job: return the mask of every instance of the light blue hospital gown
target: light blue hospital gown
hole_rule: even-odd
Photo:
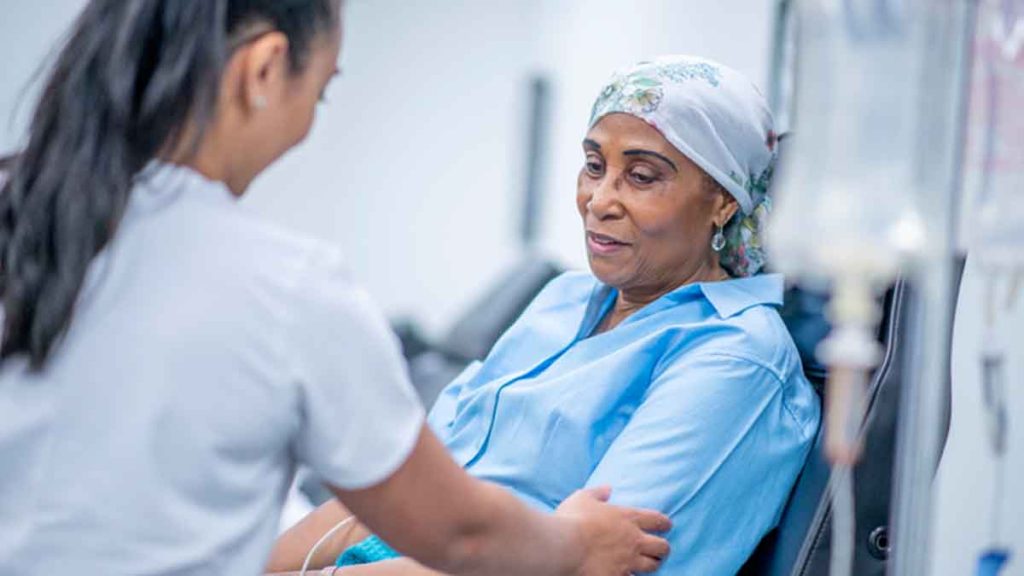
[[[708,576],[734,574],[777,521],[809,450],[820,419],[819,398],[803,375],[795,346],[774,307],[782,303],[783,277],[770,275],[680,287],[637,312],[609,332],[591,335],[614,301],[616,292],[586,273],[568,273],[552,281],[502,337],[484,361],[473,364],[442,393],[428,420],[457,461],[475,476],[503,485],[537,508],[551,510],[581,486],[611,485],[614,503],[658,509],[670,515],[675,525],[669,536],[673,552],[658,574]]]

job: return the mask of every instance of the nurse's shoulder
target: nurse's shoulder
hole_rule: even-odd
[[[135,187],[122,227],[123,233],[139,236],[143,242],[121,242],[124,246],[139,245],[160,251],[164,262],[178,261],[184,265],[204,267],[210,271],[207,285],[226,284],[239,295],[255,291],[262,297],[309,297],[312,282],[330,282],[336,286],[352,284],[350,270],[339,246],[312,237],[273,222],[236,198],[223,183],[208,180],[190,168],[155,162],[142,173]]]

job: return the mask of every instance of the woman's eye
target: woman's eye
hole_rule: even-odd
[[[597,161],[588,160],[585,165],[588,174],[596,176],[600,175],[602,173],[603,167],[601,163]]]
[[[641,185],[645,185],[650,184],[656,181],[657,177],[655,175],[647,174],[639,171],[635,171],[631,173],[631,178],[637,183]]]

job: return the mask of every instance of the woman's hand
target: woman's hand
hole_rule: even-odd
[[[606,503],[612,491],[606,487],[578,491],[563,502],[556,512],[557,517],[576,523],[583,545],[585,555],[579,572],[580,576],[620,576],[636,573],[648,573],[657,570],[669,553],[669,545],[666,540],[651,534],[665,532],[671,529],[671,521],[665,516],[657,512],[614,506]]]

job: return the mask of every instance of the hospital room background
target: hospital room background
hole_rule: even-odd
[[[330,89],[311,139],[257,182],[246,202],[265,217],[341,246],[355,274],[392,318],[416,326],[426,340],[443,334],[460,314],[526,257],[541,257],[568,267],[585,267],[585,254],[573,197],[590,101],[610,70],[659,53],[694,53],[726,62],[765,87],[769,78],[774,3],[769,0],[487,0],[348,0],[341,80]],[[1010,428],[1004,501],[994,506],[991,496],[995,467],[987,449],[979,371],[975,364],[981,323],[978,270],[968,258],[953,335],[951,426],[937,477],[932,528],[932,574],[968,574],[987,540],[994,507],[1002,507],[1003,531],[1017,557],[1005,573],[1024,576],[1024,384],[1024,306],[998,321],[997,335],[1010,345],[1008,373]],[[85,0],[3,0],[0,15],[0,155],[17,150],[37,85],[31,81]],[[532,204],[523,201],[526,189],[534,194]],[[529,234],[523,231],[527,209]]]

